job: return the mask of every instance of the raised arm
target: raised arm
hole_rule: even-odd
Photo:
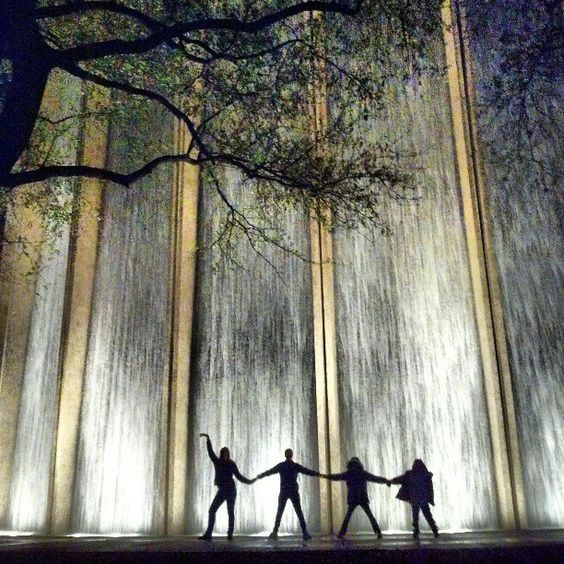
[[[299,464],[295,464],[298,471],[299,472],[306,475],[313,476],[318,476],[320,475],[318,471],[315,471],[307,468]]]
[[[280,464],[277,464],[277,465],[266,471],[258,475],[257,474],[257,479],[261,479],[265,477],[273,475],[279,472],[279,470]]]
[[[218,462],[219,460],[213,449],[209,435],[205,433],[201,433],[199,437],[205,437],[206,439],[206,443],[208,454],[210,458],[214,464]]]
[[[236,464],[234,462],[233,467],[233,473],[236,478],[241,482],[249,485],[253,483],[255,481],[250,479],[249,479],[242,475],[239,470]]]

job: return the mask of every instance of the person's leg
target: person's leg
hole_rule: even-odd
[[[435,537],[438,538],[439,536],[438,528],[435,522],[430,509],[428,503],[421,504],[421,510],[427,521]]]
[[[220,490],[219,489],[211,504],[209,509],[208,516],[208,524],[207,529],[203,536],[199,538],[206,539],[211,539],[212,534],[215,523],[215,516],[217,511],[226,498],[225,493]]]
[[[382,533],[378,523],[371,510],[368,503],[364,503],[363,505],[362,503],[362,508],[366,514],[370,522],[374,532],[378,537],[378,538],[382,538]]]
[[[415,538],[419,538],[419,512],[420,506],[416,503],[412,503],[412,519],[413,531],[413,535]]]
[[[345,535],[347,531],[349,522],[356,505],[352,504],[349,504],[348,507],[346,514],[343,521],[339,532],[338,535],[339,538],[343,538]]]
[[[226,499],[227,503],[228,519],[228,540],[232,539],[234,528],[234,523],[235,517],[234,510],[236,498],[236,491],[230,492]]]
[[[276,515],[274,527],[272,532],[270,536],[274,538],[277,536],[281,520],[288,498],[286,494],[281,492],[279,495],[278,502],[277,514]]]
[[[290,498],[293,505],[299,521],[302,532],[304,538],[311,538],[307,530],[307,526],[305,520],[302,509],[301,504],[300,496],[298,492],[294,492]]]

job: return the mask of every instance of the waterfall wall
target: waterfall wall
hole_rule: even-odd
[[[242,241],[233,258],[242,266],[237,267],[219,258],[215,252],[203,251],[199,257],[197,274],[196,313],[191,377],[188,506],[188,531],[201,532],[207,523],[207,510],[215,493],[213,467],[199,433],[209,433],[217,454],[222,446],[228,446],[243,475],[252,477],[283,460],[285,448],[293,448],[295,461],[317,469],[317,435],[313,339],[311,265],[297,258],[266,248],[263,252],[274,268]],[[236,530],[242,533],[257,533],[271,530],[276,512],[279,478],[275,476],[258,481],[250,487],[239,483],[236,510]],[[225,208],[210,184],[204,182],[201,200],[199,239],[204,248],[215,238]],[[311,529],[319,528],[319,485],[316,478],[300,477],[304,513]],[[250,211],[253,205],[252,186],[244,185],[236,174],[226,170],[222,176],[222,188],[238,206]],[[293,244],[304,256],[309,256],[309,223],[297,212],[288,215],[287,222]],[[289,502],[280,531],[300,532],[297,520]],[[225,532],[228,526],[225,507],[218,512],[216,531]]]
[[[172,169],[162,168],[136,184],[134,193],[120,186],[108,185],[105,195],[91,324],[91,331],[83,395],[73,517],[73,531],[81,533],[157,533],[161,525],[164,496],[163,486],[165,463],[163,403],[167,379],[169,337],[167,328],[169,283],[170,223],[172,200]],[[136,124],[112,124],[109,141],[109,167],[121,170],[136,166],[132,154],[140,141],[147,139],[147,131],[151,131],[152,141],[171,143],[173,123],[160,112],[147,112],[143,129],[135,130]]]
[[[338,379],[343,460],[358,455],[369,471],[390,477],[405,471],[420,456],[434,473],[436,507],[434,514],[442,530],[494,529],[499,527],[489,426],[451,127],[447,86],[440,76],[424,83],[392,84],[382,119],[368,122],[356,135],[398,139],[417,168],[418,199],[386,202],[382,213],[394,231],[390,237],[367,231],[334,235]],[[108,185],[104,199],[87,362],[85,368],[74,493],[72,533],[162,533],[165,514],[169,357],[171,223],[173,174],[170,168],[162,168],[130,190]],[[209,432],[216,450],[228,446],[242,473],[251,477],[282,460],[284,448],[293,447],[296,461],[318,468],[313,321],[311,264],[265,246],[261,258],[243,241],[232,257],[237,267],[207,248],[218,234],[222,205],[211,183],[204,179],[201,192],[198,234],[199,244],[191,358],[181,359],[190,365],[186,531],[202,532],[213,495],[213,469],[199,432]],[[562,527],[563,492],[562,401],[562,197],[555,191],[541,191],[527,168],[518,162],[500,164],[486,151],[486,168],[496,257],[517,412],[520,450],[529,525],[533,527]],[[57,253],[50,258],[45,247],[26,349],[26,357],[6,526],[15,531],[47,532],[58,402],[59,353],[64,314],[69,234],[65,229],[55,243]],[[171,147],[173,123],[158,112],[148,111],[134,123],[112,123],[108,162],[111,169],[130,169],[152,152],[152,141]],[[251,534],[268,531],[273,524],[278,491],[278,477],[270,477],[251,486],[239,485],[235,530]],[[369,486],[374,512],[385,530],[409,530],[409,508],[383,486]],[[253,215],[253,188],[233,172],[223,171],[221,186],[230,199]],[[487,36],[473,47],[476,59],[479,97],[496,70]],[[319,528],[319,481],[301,476],[304,511],[312,532]],[[295,211],[284,220],[295,247],[306,257],[310,254],[308,221]],[[547,159],[555,162],[558,144],[546,140],[536,146]],[[298,523],[289,505],[281,527],[283,532],[298,532]],[[350,529],[368,530],[364,515],[355,515]],[[225,508],[218,513],[216,533],[227,529]],[[479,127],[491,137],[491,124],[479,113]],[[547,113],[556,111],[554,100],[542,100]]]
[[[42,255],[30,330],[18,423],[8,519],[8,527],[15,530],[41,532],[47,528],[50,480],[58,402],[57,397],[58,387],[59,355],[68,258],[69,233],[66,229],[57,239],[53,248],[45,248]]]
[[[47,529],[55,429],[58,404],[59,360],[68,260],[70,226],[66,225],[56,235],[53,241],[46,240],[42,247],[36,286],[36,291],[27,346],[25,367],[17,430],[7,523],[9,529],[21,531],[43,532]],[[82,94],[80,82],[68,76],[59,75],[48,85],[51,90],[60,89],[63,93],[50,110],[52,119],[78,113]],[[65,155],[61,164],[72,164],[76,162],[78,147],[78,126],[74,125],[56,140],[53,150]],[[65,181],[60,187],[53,190],[53,198],[58,198],[63,205],[70,205],[69,181]]]
[[[447,530],[494,529],[498,523],[489,428],[459,190],[453,146],[446,79],[436,78],[413,84],[396,84],[388,95],[387,112],[378,123],[369,123],[357,134],[388,139],[398,137],[403,151],[414,156],[413,163],[422,170],[417,173],[418,200],[398,202],[388,198],[382,214],[394,232],[389,238],[366,231],[335,236],[335,252],[338,370],[343,460],[356,454],[371,472],[391,478],[410,468],[414,458],[422,458],[434,475],[436,508],[433,512],[440,527]],[[397,500],[384,486],[372,486],[370,495],[376,516],[384,530],[410,530],[411,520],[409,505]],[[365,515],[356,515],[350,525],[356,530],[370,530]]]
[[[477,108],[479,132],[487,142],[483,145],[493,233],[493,240],[500,280],[505,327],[517,414],[519,444],[529,527],[564,527],[564,447],[562,441],[564,430],[563,344],[564,340],[564,273],[563,198],[558,186],[548,186],[534,174],[540,161],[548,167],[544,174],[550,174],[561,160],[560,125],[562,121],[562,110],[557,96],[549,96],[541,91],[535,93],[534,103],[529,99],[528,116],[535,155],[528,153],[531,159],[522,160],[517,131],[508,136],[504,111],[491,106],[491,84],[507,48],[499,36],[509,24],[516,33],[526,25],[530,33],[536,33],[538,22],[529,13],[508,23],[506,9],[501,5],[490,11],[490,19],[483,23],[484,29],[471,43],[473,59],[476,65]]]

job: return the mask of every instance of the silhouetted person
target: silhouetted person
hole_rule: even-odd
[[[422,460],[416,459],[413,464],[412,469],[397,477],[391,480],[390,483],[395,484],[402,484],[395,498],[411,503],[412,508],[413,528],[413,535],[417,540],[419,537],[419,511],[421,510],[427,521],[435,537],[439,537],[438,529],[430,510],[429,504],[434,505],[434,496],[432,478],[433,474],[429,472]]]
[[[385,478],[374,475],[364,470],[363,465],[357,457],[352,457],[347,464],[347,471],[339,474],[322,475],[320,476],[332,480],[339,480],[346,481],[348,491],[347,496],[348,509],[337,537],[343,538],[346,533],[350,519],[355,508],[359,506],[363,509],[371,523],[373,529],[378,538],[382,538],[381,530],[369,506],[369,500],[367,490],[367,481],[389,485],[389,481]]]
[[[273,539],[277,538],[281,520],[288,498],[292,502],[300,524],[304,540],[310,540],[312,535],[309,535],[301,506],[299,491],[299,487],[297,481],[298,474],[305,474],[311,476],[319,476],[319,472],[308,469],[293,461],[293,451],[290,449],[286,449],[285,454],[286,460],[278,464],[272,468],[258,475],[256,479],[261,479],[267,476],[273,475],[278,473],[280,476],[280,491],[278,501],[278,506],[274,528],[269,538]]]
[[[199,538],[203,540],[211,540],[215,521],[216,512],[224,501],[227,503],[228,519],[228,540],[232,540],[234,527],[234,507],[237,493],[235,483],[233,477],[246,484],[252,484],[254,481],[243,476],[239,471],[235,462],[230,459],[230,453],[228,447],[221,447],[220,454],[218,458],[213,449],[209,436],[202,432],[199,437],[205,437],[208,454],[214,465],[215,469],[215,476],[214,483],[218,490],[216,495],[211,504],[209,509],[208,524],[206,532]]]

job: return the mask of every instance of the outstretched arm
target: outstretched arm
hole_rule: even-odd
[[[235,477],[240,481],[248,485],[253,484],[254,480],[249,479],[242,475],[239,470],[236,464],[234,462],[234,468],[233,472]]]
[[[365,476],[368,481],[378,483],[385,484],[389,483],[387,479],[383,477],[377,476],[365,471]]]
[[[318,476],[320,475],[318,471],[315,471],[298,464],[296,464],[298,471],[299,472],[306,475],[313,476]]]
[[[279,464],[270,469],[258,475],[257,475],[256,479],[261,479],[265,477],[273,475],[279,472]]]
[[[209,435],[205,433],[200,433],[200,437],[205,437],[206,439],[206,443],[208,454],[213,463],[217,463],[219,460],[213,449]]]
[[[405,476],[405,474],[393,478],[390,482],[392,484],[402,484]]]
[[[320,474],[320,477],[335,481],[346,480],[346,473],[339,473],[335,474]]]

